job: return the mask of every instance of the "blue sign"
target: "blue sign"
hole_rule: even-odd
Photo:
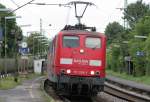
[[[25,54],[29,53],[29,48],[19,48],[19,51],[22,55]]]
[[[3,39],[3,31],[1,27],[0,28],[0,41],[4,40]]]
[[[137,51],[136,54],[138,56],[144,56],[144,52],[140,51]]]

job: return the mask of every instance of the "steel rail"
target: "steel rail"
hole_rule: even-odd
[[[134,102],[150,102],[150,97],[140,94],[136,93],[132,91],[130,91],[126,89],[120,87],[109,83],[107,82],[105,82],[104,92],[116,97],[129,101]]]
[[[131,88],[126,86],[126,88],[122,87],[121,86],[121,85],[118,86],[117,84],[119,83],[114,82],[110,83],[110,82],[106,80],[104,88],[104,92],[115,97],[125,100],[131,102],[150,102],[150,97],[142,94],[137,93],[133,91],[127,89],[127,88]],[[60,99],[64,102],[70,102],[70,100],[62,96],[59,96],[58,94],[59,99]],[[46,92],[49,88],[49,87],[46,88],[45,86],[44,88]],[[47,91],[46,93],[48,93]],[[46,85],[47,87],[47,84]]]
[[[135,90],[133,91],[141,94],[141,92],[144,92],[144,94],[147,93],[147,95],[150,95],[150,86],[143,84],[136,83],[136,82],[123,79],[117,78],[119,77],[110,76],[106,76],[106,81],[110,83],[115,84],[118,86],[120,86],[126,88],[127,87],[131,89],[131,90]]]
[[[55,90],[54,91],[51,85],[45,81],[45,82],[42,83],[42,86],[47,95],[50,95],[55,94],[57,97],[57,99],[62,101],[63,102],[72,102],[70,100],[63,96],[57,94],[57,92]],[[49,92],[49,90],[53,90],[52,92]]]

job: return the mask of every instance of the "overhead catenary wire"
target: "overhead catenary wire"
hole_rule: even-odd
[[[108,23],[106,22],[110,20],[110,18],[114,17],[114,11],[116,10],[116,6],[117,8],[120,4],[121,6],[122,1],[119,0],[119,1],[115,6],[113,10],[111,12],[107,11],[104,10],[103,7],[97,9],[102,11],[100,12],[105,15],[106,16],[107,16],[105,20],[101,25],[108,25],[105,23]],[[122,18],[118,20],[120,21],[119,22],[123,19]],[[117,17],[116,14],[115,17]],[[109,16],[108,17],[108,15],[109,15]],[[112,22],[112,21],[111,20],[111,22]]]
[[[10,0],[12,3],[18,7],[20,6],[13,0]]]
[[[36,0],[32,0],[20,6],[14,10],[12,10],[12,11],[8,13],[8,15],[18,10],[19,9],[20,9],[25,6],[29,4],[34,1]]]
[[[42,5],[49,5],[53,6],[54,5],[54,6],[58,5],[59,6],[64,6],[69,4],[53,4],[43,3],[29,3],[29,4]]]

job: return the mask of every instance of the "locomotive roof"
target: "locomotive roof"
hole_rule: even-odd
[[[61,31],[62,36],[63,35],[66,34],[78,34],[76,35],[81,34],[94,35],[98,35],[105,36],[105,34],[97,32],[95,32],[84,30],[65,30]]]

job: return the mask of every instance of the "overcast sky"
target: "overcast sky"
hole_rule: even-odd
[[[75,24],[77,21],[74,16],[74,8],[63,7],[55,6],[44,6],[32,5],[30,4],[20,9],[15,12],[17,16],[22,16],[22,18],[18,18],[17,21],[18,25],[25,25],[30,24],[33,26],[27,27],[22,27],[22,28],[24,35],[31,31],[39,31],[40,29],[40,17],[42,20],[42,25],[43,31],[45,31],[44,35],[48,37],[49,38],[51,38],[60,30],[67,24]],[[108,23],[115,21],[120,22],[120,24],[123,24],[123,21],[121,17],[123,17],[122,13],[123,12],[116,8],[122,8],[124,5],[124,0],[81,0],[84,1],[88,1],[93,3],[98,6],[95,7],[95,6],[88,7],[87,11],[86,11],[83,20],[82,18],[82,23],[87,24],[85,25],[96,26],[98,30],[98,31],[103,33]],[[18,5],[19,6],[20,6],[30,1],[31,0],[0,0],[0,3],[4,4],[7,8],[16,9]],[[36,0],[33,2],[48,3],[59,3],[57,4],[63,3],[67,3],[71,1],[76,1],[74,0]],[[128,0],[128,4],[134,2],[138,1],[136,0]],[[143,0],[145,3],[150,4],[150,0]],[[49,26],[50,23],[53,26]]]

